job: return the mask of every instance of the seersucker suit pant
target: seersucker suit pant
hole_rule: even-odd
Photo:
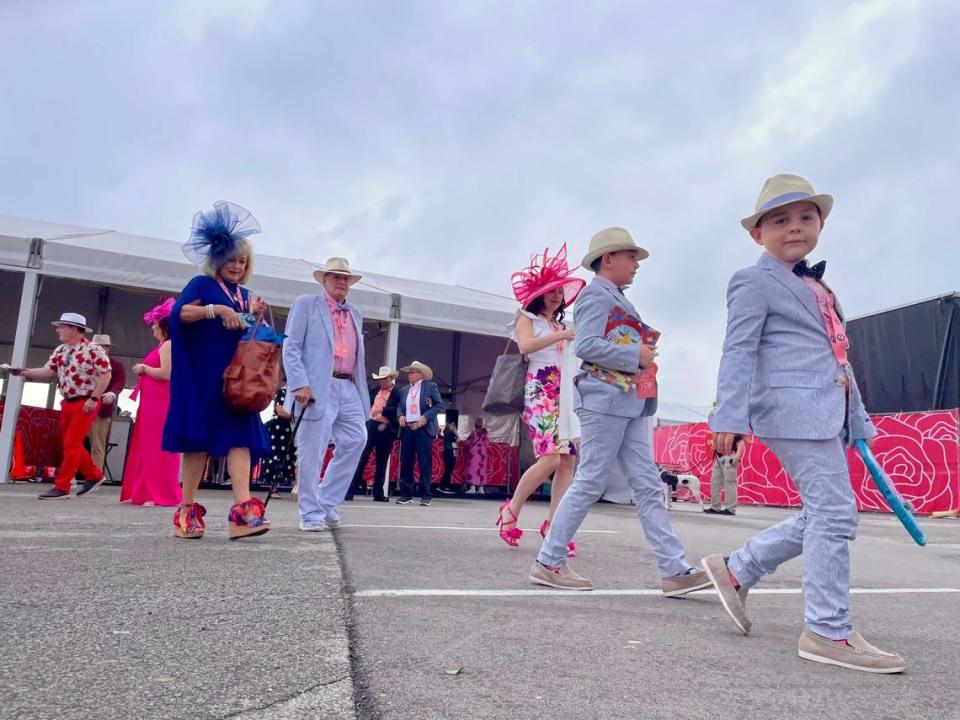
[[[559,566],[566,562],[567,548],[592,506],[602,495],[609,480],[611,465],[619,461],[621,469],[628,482],[645,537],[654,554],[662,577],[680,575],[691,569],[680,541],[672,528],[664,501],[659,470],[654,462],[652,444],[653,417],[624,418],[581,408],[576,411],[581,423],[581,440],[580,459],[572,485],[560,501],[537,559],[545,565]]]
[[[318,523],[330,519],[336,521],[340,519],[337,509],[343,502],[351,482],[366,441],[365,415],[357,387],[350,380],[336,379],[331,383],[329,396],[316,401],[323,404],[323,414],[319,420],[303,420],[296,437],[298,464],[298,498],[300,519],[305,522]],[[318,484],[327,447],[332,438],[335,444],[334,455],[325,472],[322,484]]]
[[[729,568],[742,586],[751,587],[765,575],[773,573],[779,565],[802,554],[804,558],[803,587],[805,606],[805,624],[812,632],[831,639],[847,639],[852,632],[849,604],[849,583],[850,567],[849,544],[856,536],[858,516],[848,468],[845,446],[841,436],[830,440],[800,440],[759,438],[776,455],[798,489],[803,503],[800,513],[751,537],[743,546],[730,555]]]

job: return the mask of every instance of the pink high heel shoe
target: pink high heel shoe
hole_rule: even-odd
[[[508,545],[516,548],[519,544],[520,538],[523,534],[522,530],[516,527],[515,523],[519,520],[510,507],[509,499],[500,506],[498,519],[496,524],[499,528],[499,534],[502,540]],[[505,529],[504,524],[514,523],[514,528]],[[508,512],[510,517],[504,521],[503,515],[505,509]]]
[[[577,555],[576,550],[576,546],[574,541],[570,541],[568,544],[568,551],[567,558],[575,558]],[[540,531],[541,537],[545,538],[545,537],[550,525],[550,520],[544,520],[540,527]]]

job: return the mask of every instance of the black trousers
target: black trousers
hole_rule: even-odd
[[[444,474],[438,486],[446,490],[451,488],[451,481],[456,462],[456,455],[452,449],[443,449]]]
[[[387,430],[379,431],[379,423],[369,419],[366,424],[367,440],[363,450],[352,482],[345,499],[351,499],[354,494],[365,494],[366,489],[363,480],[363,474],[371,453],[376,451],[375,460],[375,471],[373,487],[373,494],[375,498],[384,498],[384,484],[387,464],[395,437],[394,430],[388,425]]]
[[[418,464],[420,473],[419,485],[421,498],[426,499],[431,498],[432,470],[432,438],[425,428],[413,429],[407,427],[400,430],[400,460],[399,491],[400,497],[412,497],[414,493],[414,465]]]

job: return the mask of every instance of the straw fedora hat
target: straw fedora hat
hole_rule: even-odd
[[[591,239],[588,251],[581,262],[582,268],[591,269],[591,264],[597,259],[608,253],[627,250],[636,250],[639,254],[638,260],[643,260],[649,257],[649,252],[636,244],[628,231],[621,227],[614,226],[602,230],[594,235]]]
[[[92,342],[99,345],[104,346],[111,346],[111,337],[107,334],[97,334],[92,337]]]
[[[811,184],[805,179],[797,175],[787,174],[778,174],[767,179],[762,188],[755,207],[755,213],[741,220],[742,226],[748,231],[756,227],[762,216],[781,206],[800,201],[806,201],[814,203],[820,210],[821,219],[825,220],[831,211],[833,203],[833,197],[828,194],[816,194]]]
[[[391,377],[395,378],[399,376],[399,372],[393,370],[388,366],[381,366],[378,373],[371,374],[371,377],[376,380],[385,379],[383,378]]]
[[[347,276],[350,280],[350,284],[352,285],[359,281],[362,276],[354,273],[351,270],[349,262],[346,258],[334,256],[328,259],[323,270],[315,270],[313,273],[314,278],[317,282],[323,284],[325,274],[333,274]]]
[[[92,328],[87,327],[87,322],[85,316],[77,313],[68,313],[62,313],[60,320],[51,322],[51,326],[68,325],[80,328],[85,332],[93,332]]]
[[[402,367],[400,371],[409,373],[410,371],[420,372],[424,375],[424,379],[428,381],[433,380],[433,372],[431,368],[425,364],[418,361],[414,361],[408,366]]]

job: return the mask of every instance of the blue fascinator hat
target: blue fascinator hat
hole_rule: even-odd
[[[226,258],[233,254],[240,240],[261,232],[261,226],[249,211],[237,204],[222,200],[214,203],[213,209],[208,211],[199,211],[194,216],[189,240],[185,243],[182,249],[187,259],[194,264],[199,264],[208,258],[215,261]]]

